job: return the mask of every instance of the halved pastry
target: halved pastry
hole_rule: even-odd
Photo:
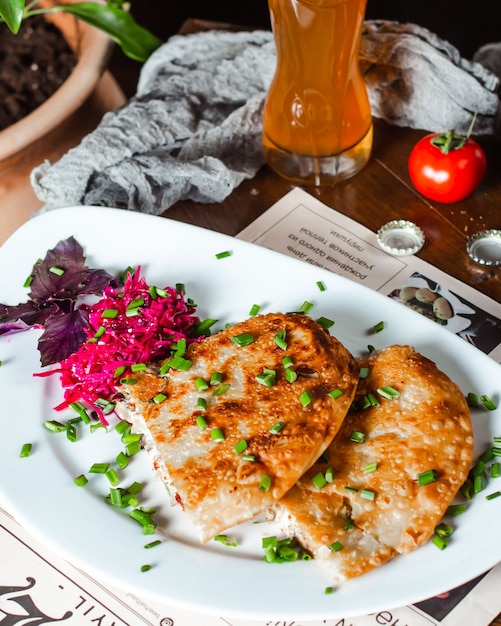
[[[275,508],[276,517],[287,534],[295,537],[315,557],[327,560],[334,579],[340,581],[361,575],[381,565],[396,556],[413,550],[428,540],[469,473],[473,452],[473,434],[469,411],[465,398],[459,387],[433,363],[410,347],[395,345],[358,360],[362,373],[354,405],[322,460],[316,463],[280,501]]]
[[[281,497],[319,457],[335,436],[354,398],[358,376],[356,362],[348,350],[319,324],[306,315],[278,313],[256,316],[189,346],[184,358],[189,364],[187,371],[171,368],[163,376],[150,372],[139,375],[136,384],[124,387],[126,414],[135,431],[143,433],[145,447],[152,455],[154,465],[167,485],[172,497],[178,501],[199,531],[201,541],[206,542],[224,530],[251,518]]]

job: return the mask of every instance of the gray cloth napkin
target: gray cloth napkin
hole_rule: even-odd
[[[272,33],[265,31],[239,32],[209,31],[190,35],[174,36],[155,52],[142,68],[136,95],[117,111],[106,114],[97,128],[54,164],[45,161],[31,172],[31,185],[44,205],[41,212],[64,206],[85,205],[110,206],[159,215],[177,201],[220,202],[245,179],[253,177],[263,163],[261,136],[263,102],[274,72],[276,60]],[[367,83],[373,115],[396,125],[435,131],[454,129],[466,133],[473,111],[477,113],[475,134],[495,134],[499,111],[498,78],[479,64],[463,60],[454,47],[419,26],[385,21],[367,21],[364,26],[360,54],[361,67]]]

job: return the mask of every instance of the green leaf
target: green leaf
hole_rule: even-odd
[[[91,2],[73,4],[54,7],[54,10],[70,13],[83,21],[92,25],[109,34],[118,44],[126,55],[135,60],[142,62],[146,61],[149,57],[163,42],[149,31],[138,24],[130,13],[114,6],[107,6]],[[8,0],[0,0],[1,3]]]
[[[0,0],[0,20],[5,22],[8,28],[15,34],[17,34],[23,19],[25,4],[25,0]]]

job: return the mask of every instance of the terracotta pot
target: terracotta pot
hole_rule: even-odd
[[[105,71],[114,44],[108,35],[68,14],[59,12],[46,17],[57,25],[76,54],[78,62],[71,75],[51,97],[25,118],[0,132],[0,244],[41,204],[36,198],[29,182],[29,176],[32,169],[45,160],[55,161],[96,127],[104,114],[122,105],[126,97],[111,75]],[[44,4],[50,4],[51,0],[46,0]]]

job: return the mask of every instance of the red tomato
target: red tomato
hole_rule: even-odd
[[[477,188],[486,173],[487,163],[485,152],[479,144],[470,138],[449,131],[445,133],[435,133],[427,135],[417,142],[410,153],[408,163],[409,174],[412,182],[418,191],[427,198],[440,202],[447,203],[455,202],[467,197]]]

